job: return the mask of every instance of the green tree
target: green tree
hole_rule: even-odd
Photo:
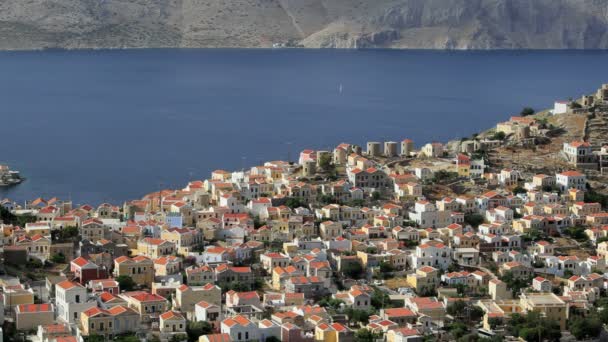
[[[381,199],[381,193],[378,191],[373,191],[371,195],[372,199],[372,200],[377,201]]]
[[[115,280],[119,283],[119,287],[121,291],[132,291],[136,286],[137,285],[131,277],[127,275],[121,275],[115,278]]]
[[[306,207],[306,203],[305,203],[299,198],[289,198],[285,201],[285,205],[290,208],[292,209],[302,207]]]
[[[480,214],[475,214],[465,214],[464,219],[465,222],[473,227],[477,227],[485,221],[484,217]]]
[[[451,305],[447,307],[447,313],[455,317],[458,317],[464,315],[465,311],[465,310],[467,306],[465,302],[461,300],[458,300]]]
[[[594,316],[588,317],[576,317],[569,319],[569,331],[579,340],[597,337],[601,332],[602,328],[602,323],[598,317]]]
[[[124,335],[115,336],[114,341],[125,342],[139,342],[140,340],[136,335],[132,334],[128,334]]]
[[[519,194],[523,194],[527,193],[527,190],[524,188],[520,186],[518,186],[514,188],[512,192],[514,192],[512,193],[516,195]]]
[[[213,327],[209,322],[205,321],[197,321],[199,322],[190,321],[186,328],[187,335],[188,337],[188,341],[193,342],[197,342],[200,336],[210,334],[213,332]]]
[[[348,262],[342,269],[342,273],[347,276],[354,279],[357,279],[361,276],[363,269],[362,265],[358,262]]]
[[[319,161],[319,165],[321,169],[327,172],[327,171],[331,171],[334,167],[334,165],[332,163],[332,158],[330,154],[322,154],[320,157]]]
[[[370,313],[364,310],[358,310],[350,308],[345,311],[347,317],[348,315],[350,321],[357,322],[364,324],[368,324],[369,320]]]
[[[492,140],[504,140],[506,136],[506,134],[505,133],[501,131],[502,132],[497,132],[492,136]]]
[[[521,116],[529,116],[534,114],[535,112],[535,110],[533,108],[529,107],[524,107],[520,113]]]
[[[382,335],[380,334],[376,334],[374,333],[370,330],[363,328],[364,329],[360,329],[355,332],[354,341],[357,342],[374,342],[382,337]]]
[[[66,260],[65,255],[64,255],[61,253],[56,253],[58,254],[53,254],[50,259],[53,263],[55,263],[62,264],[66,262]]]

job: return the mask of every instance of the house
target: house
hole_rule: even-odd
[[[255,283],[255,279],[252,271],[250,267],[244,266],[230,266],[226,264],[220,264],[215,269],[215,279],[216,283],[222,287],[229,283],[238,282],[252,290]]]
[[[350,329],[343,325],[339,323],[321,323],[315,327],[315,341],[330,342],[348,341],[352,341],[354,333]]]
[[[412,287],[417,293],[421,293],[427,291],[433,291],[439,284],[439,270],[430,266],[424,266],[418,269],[417,269],[415,273],[408,274],[406,280],[408,285]]]
[[[311,298],[322,295],[327,290],[325,286],[323,281],[319,277],[313,276],[309,277],[299,276],[295,276],[297,277],[292,277],[286,280],[285,285],[285,291],[288,293],[304,293],[305,298]]]
[[[109,227],[103,224],[101,220],[95,218],[91,218],[83,222],[79,230],[83,240],[88,240],[92,242],[96,242],[96,241],[108,238],[109,234]]]
[[[446,270],[452,261],[452,249],[440,241],[434,240],[427,240],[429,241],[424,241],[416,247],[415,253],[412,257],[412,266],[415,268],[421,268],[425,266],[430,266]]]
[[[162,277],[173,275],[180,273],[182,266],[182,259],[175,256],[171,255],[169,256],[164,256],[154,260],[154,267],[155,273],[154,271],[155,276]]]
[[[67,338],[72,337],[72,334],[70,328],[67,324],[51,324],[49,325],[39,325],[37,331],[37,336],[40,342],[54,341],[56,342],[63,338]]]
[[[171,310],[164,313],[160,315],[160,321],[159,325],[160,331],[162,335],[175,335],[186,334],[186,328],[187,324],[186,319],[179,311],[175,311]]]
[[[259,329],[257,325],[244,316],[240,315],[235,316],[224,319],[221,323],[221,333],[230,335],[230,340],[234,342],[243,341],[257,341],[259,338]]]
[[[122,293],[119,297],[123,298],[127,303],[128,307],[136,311],[140,315],[143,322],[149,322],[150,320],[158,318],[159,315],[167,310],[168,303],[165,298],[155,294],[151,294],[144,291],[136,291],[132,292],[128,292]]]
[[[580,167],[585,168],[585,167],[596,168],[598,160],[597,159],[597,155],[593,154],[592,147],[590,143],[585,141],[573,141],[571,142],[564,142],[562,150],[566,158],[569,163],[576,167]]]
[[[98,280],[93,280],[89,282],[88,287],[92,289],[93,293],[106,292],[117,296],[120,292],[119,288],[119,284],[116,280],[112,279],[100,279]]]
[[[219,304],[218,305],[206,302],[207,301],[201,301],[195,305],[195,321],[205,321],[209,322],[213,324],[221,320],[222,316],[221,310]]]
[[[526,266],[519,262],[515,261],[511,261],[500,265],[499,272],[502,276],[507,273],[511,273],[515,278],[527,278],[531,277],[534,273],[532,268]]]
[[[70,262],[70,269],[73,273],[75,278],[77,278],[79,283],[83,285],[87,284],[90,280],[105,279],[108,277],[107,270],[101,266],[99,266],[91,261],[81,256],[75,259]]]
[[[157,238],[152,238],[148,237],[138,241],[137,248],[138,254],[154,259],[167,255],[171,255],[177,252],[177,249],[175,243],[165,240]]]
[[[556,174],[556,184],[561,191],[564,192],[573,189],[584,191],[586,190],[586,183],[587,183],[585,175],[578,171],[567,171],[560,173]]]
[[[219,286],[209,283],[203,286],[194,286],[182,285],[177,288],[174,301],[174,307],[180,309],[180,311],[189,315],[194,314],[196,303],[203,301],[216,305],[220,305],[222,300],[221,289]]]
[[[552,293],[521,293],[519,304],[523,312],[538,312],[543,316],[556,322],[560,325],[561,330],[565,330],[567,325],[567,320],[569,315],[568,304],[563,301],[560,297]]]
[[[139,329],[140,323],[140,315],[133,309],[123,306],[116,306],[106,310],[96,307],[86,310],[81,314],[80,325],[80,331],[83,336],[89,336],[94,335],[103,336],[109,339],[114,336],[135,331]]]
[[[36,330],[41,325],[49,325],[55,323],[54,314],[54,306],[51,304],[23,304],[15,306],[15,322],[17,330]]]
[[[412,297],[414,298],[407,297],[405,300],[405,307],[411,310],[418,315],[429,316],[433,321],[438,322],[442,322],[445,318],[446,313],[446,309],[444,303],[440,301],[435,297]]]
[[[202,285],[209,283],[215,282],[214,272],[212,268],[206,265],[200,266],[191,266],[185,270],[186,274],[186,278],[187,284],[191,286]]]
[[[141,255],[131,258],[127,256],[118,257],[114,261],[114,277],[127,276],[131,277],[136,284],[143,286],[151,286],[155,276],[155,270],[153,261],[149,258]]]
[[[56,297],[57,313],[58,319],[60,319],[67,323],[74,324],[72,323],[80,322],[80,314],[89,309],[97,306],[96,300],[88,298],[87,291],[85,287],[78,283],[66,280],[56,284]]]
[[[385,309],[381,309],[380,316],[384,319],[389,320],[396,323],[400,326],[404,326],[408,323],[412,324],[416,322],[417,318],[416,314],[410,310],[406,308],[387,308]]]
[[[232,342],[230,336],[231,335],[219,333],[217,334],[212,334],[204,335],[200,336],[198,342]]]
[[[260,255],[260,261],[263,267],[267,272],[271,272],[275,267],[285,267],[289,264],[290,260],[289,256],[274,252],[268,252]]]
[[[551,292],[552,288],[552,286],[551,281],[545,278],[538,276],[533,279],[532,286],[533,289],[540,292]]]

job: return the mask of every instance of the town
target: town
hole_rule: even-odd
[[[445,143],[431,142],[417,148],[413,140],[369,142],[363,147],[343,142],[330,151],[301,150],[297,161],[271,161],[239,171],[214,170],[208,179],[191,181],[181,189],[161,189],[122,204],[77,205],[60,198],[35,198],[21,204],[6,198],[0,202],[2,248],[0,317],[4,341],[75,342],[119,341],[286,342],[551,341],[608,340],[608,206],[608,83],[593,94],[555,103],[551,110],[536,112],[531,107],[486,131]]]

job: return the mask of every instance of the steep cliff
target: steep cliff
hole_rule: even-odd
[[[356,48],[375,47],[444,49],[517,49],[521,48],[558,49],[608,48],[608,0],[1,0],[0,5],[0,49],[162,47],[269,47],[276,43],[292,43],[310,47],[327,47]]]

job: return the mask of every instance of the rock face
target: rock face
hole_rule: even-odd
[[[577,49],[608,48],[608,0],[603,0],[0,0],[0,49],[163,47],[265,47],[290,42],[313,48],[371,48],[375,47],[439,49]]]

